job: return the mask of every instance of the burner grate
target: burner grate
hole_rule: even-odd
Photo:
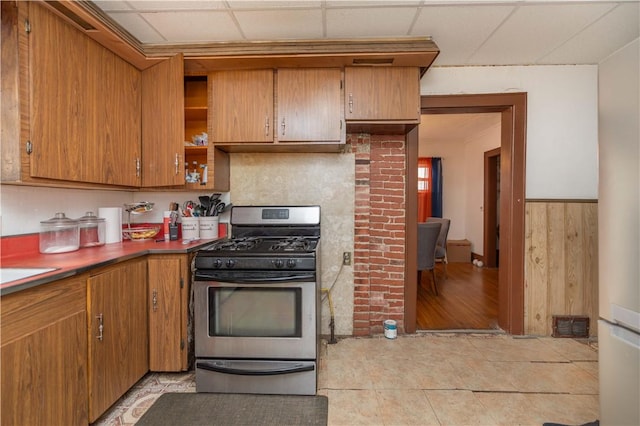
[[[247,237],[245,238],[238,238],[230,240],[225,241],[221,241],[212,246],[210,250],[217,251],[245,251],[250,250],[256,247],[263,241],[259,238],[253,237]]]
[[[308,240],[302,237],[293,237],[278,241],[270,247],[270,251],[287,251],[291,252],[296,251],[308,251],[310,248],[310,244]]]

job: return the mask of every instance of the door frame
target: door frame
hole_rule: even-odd
[[[483,252],[482,259],[486,267],[495,268],[498,264],[496,256],[497,245],[496,242],[498,235],[497,230],[500,224],[497,218],[497,190],[498,174],[496,170],[497,159],[500,157],[501,148],[495,148],[484,153],[484,195],[483,218]]]
[[[499,302],[498,325],[509,334],[520,335],[524,333],[524,244],[526,117],[527,94],[523,92],[462,95],[433,95],[421,96],[421,114],[501,112],[501,152],[500,189],[501,247],[499,258],[499,283],[498,296]],[[407,228],[405,246],[406,260],[405,283],[405,333],[416,333],[417,287],[417,185],[412,184],[417,181],[418,151],[418,127],[406,135],[407,166],[406,207],[405,219]]]

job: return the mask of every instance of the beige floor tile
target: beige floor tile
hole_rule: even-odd
[[[326,387],[330,389],[373,389],[372,376],[371,372],[377,368],[373,361],[365,359],[333,358],[329,357],[326,364],[327,368]]]
[[[378,390],[377,395],[381,414],[384,425],[392,425],[396,426],[407,425],[440,425],[424,391],[417,390]]]
[[[597,361],[598,357],[597,349],[585,343],[580,342],[574,339],[566,338],[556,338],[546,337],[544,338],[539,338],[540,342],[549,347],[563,356],[572,361]]]
[[[598,369],[598,362],[596,361],[584,361],[586,362],[575,361],[573,364],[589,373],[596,379],[598,379],[599,370]]]
[[[517,367],[519,363],[509,362],[497,362],[473,359],[465,360],[456,359],[451,362],[459,378],[460,389],[475,391],[501,391],[505,392],[517,390],[509,378],[512,374],[513,369]]]
[[[375,389],[456,389],[461,387],[460,378],[455,369],[450,363],[445,361],[435,362],[432,360],[425,360],[415,359],[409,361],[391,362],[379,365],[370,372],[370,379]]]
[[[328,416],[328,426],[374,425],[383,425],[383,421],[378,402],[376,391],[372,390],[330,390],[328,392],[329,403]]]
[[[507,426],[514,425],[535,425],[539,426],[541,424],[540,417],[531,408],[527,401],[525,394],[519,393],[485,392],[479,392],[474,394],[475,396],[489,412],[495,420],[494,424]]]
[[[599,400],[597,395],[563,395],[541,394],[525,394],[526,404],[532,408],[530,409],[538,414],[540,422],[552,422],[561,424],[576,425],[581,425],[595,420],[599,418]]]
[[[484,359],[483,355],[471,342],[467,335],[458,333],[442,334],[423,333],[419,334],[414,345],[414,351],[418,351],[422,354],[422,359],[430,359],[436,361],[445,361],[459,358],[462,359]],[[490,335],[478,337],[478,339],[490,338]]]
[[[522,338],[507,336],[492,336],[494,337],[483,339],[470,339],[471,344],[478,349],[487,360],[494,361],[535,361],[558,362],[568,362],[569,359],[556,351],[550,349],[548,345],[544,343],[537,338]]]
[[[463,425],[482,425],[482,426],[498,424],[495,419],[491,416],[490,411],[475,396],[473,392],[461,390],[449,390],[445,391],[425,391],[432,407],[441,425],[452,425],[456,426]]]
[[[579,394],[594,395],[598,393],[598,380],[591,374],[585,370],[576,366],[572,363],[546,363],[533,362],[529,363],[518,363],[518,368],[513,370],[512,375],[507,377],[519,392],[542,392]]]

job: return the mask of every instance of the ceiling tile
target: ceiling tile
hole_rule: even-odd
[[[536,60],[563,43],[616,5],[607,3],[594,3],[575,5],[566,3],[560,4],[543,3],[545,4],[525,5],[518,7],[505,23],[497,29],[487,41],[469,60],[469,64],[481,64],[504,65],[518,64],[523,65],[534,64]]]
[[[440,49],[440,53],[433,65],[457,65],[466,63],[479,46],[483,43],[496,27],[514,10],[513,6],[480,5],[478,6],[433,6],[421,8],[421,12],[411,32],[414,36],[431,36]],[[464,31],[452,31],[452,28],[464,28]]]
[[[168,40],[178,43],[205,42],[225,41],[230,40],[236,41],[242,40],[242,36],[230,16],[228,12],[200,11],[198,12],[169,12],[143,13],[142,16],[159,32]]]
[[[261,0],[252,1],[248,0],[228,0],[229,7],[233,9],[262,9],[285,8],[320,8],[321,4],[322,4],[320,0],[267,0],[269,1]]]
[[[542,64],[568,63],[583,64],[595,64],[600,62],[612,53],[640,36],[640,3],[626,3],[620,5],[564,44],[538,61]]]
[[[180,10],[190,10],[194,11],[199,10],[213,10],[226,9],[225,2],[220,0],[214,1],[193,1],[189,0],[181,1],[165,1],[163,0],[159,1],[136,0],[126,2],[129,4],[135,9],[139,11],[157,11]]]
[[[235,11],[234,14],[246,38],[250,40],[306,39],[317,39],[323,37],[322,16],[322,12],[318,9],[313,10],[299,9],[294,10],[286,9],[287,10],[267,11]]]
[[[371,37],[390,37],[402,35],[408,35],[412,23],[417,12],[417,8],[411,7],[402,8],[396,7],[391,8],[349,9],[329,9],[326,11],[327,31],[327,38],[348,38]]]
[[[326,0],[326,6],[333,8],[344,7],[348,8],[361,7],[375,7],[386,6],[384,7],[393,6],[395,7],[408,5],[409,6],[418,6],[423,2],[419,0],[349,0]]]
[[[137,13],[111,13],[111,18],[124,28],[141,43],[164,43],[168,41],[167,39],[163,38],[161,34],[150,25]]]
[[[126,10],[132,10],[132,7],[128,3],[130,2],[122,1],[115,1],[117,0],[112,1],[108,0],[109,1],[94,1],[93,3],[103,11]]]

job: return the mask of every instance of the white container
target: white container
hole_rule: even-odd
[[[105,243],[108,244],[122,242],[122,208],[117,207],[98,208],[98,217],[105,219],[106,226],[105,229]]]
[[[199,218],[199,232],[200,238],[205,239],[213,239],[218,238],[218,234],[219,216],[203,216]]]
[[[181,221],[182,225],[182,240],[198,239],[200,238],[199,229],[199,217],[183,217]]]
[[[397,336],[397,324],[395,320],[385,320],[383,323],[384,333],[385,337],[389,339],[395,339]]]

